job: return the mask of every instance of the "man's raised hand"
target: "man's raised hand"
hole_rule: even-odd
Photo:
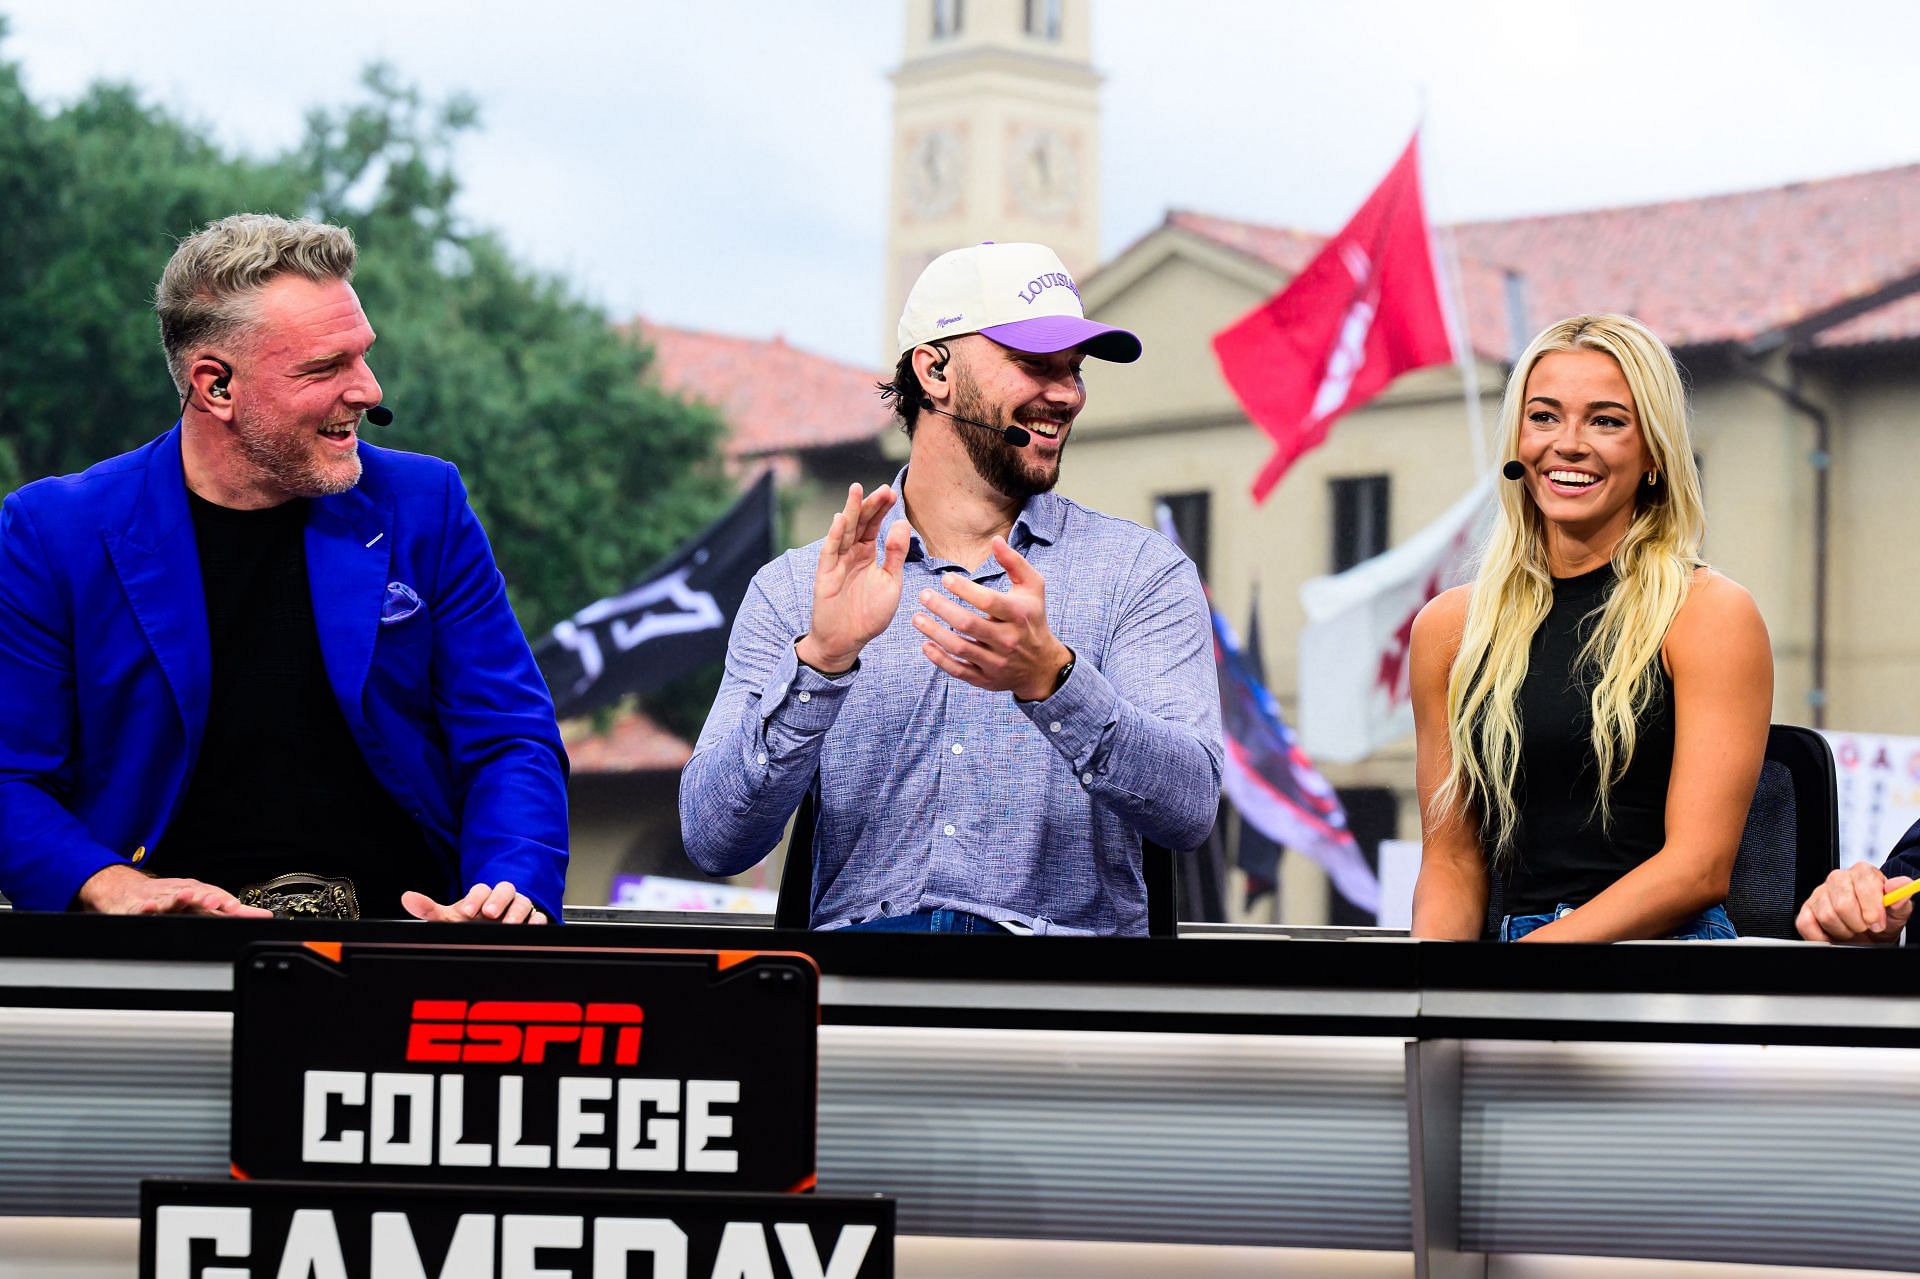
[[[956,599],[974,607],[976,613],[930,589],[921,592],[918,602],[925,611],[914,615],[913,623],[925,637],[921,653],[943,671],[969,684],[992,691],[1010,691],[1020,700],[1035,701],[1052,695],[1060,670],[1073,659],[1071,651],[1051,631],[1046,617],[1044,577],[1001,537],[992,542],[994,556],[1007,573],[1009,588],[1004,594],[980,585],[959,574],[945,574],[941,585]]]
[[[865,645],[888,627],[898,610],[910,529],[903,519],[888,532],[883,562],[875,557],[874,542],[880,526],[897,499],[890,486],[883,485],[863,498],[861,485],[851,484],[844,508],[834,516],[821,550],[815,577],[810,631],[795,645],[799,660],[819,671],[836,673],[851,669]]]

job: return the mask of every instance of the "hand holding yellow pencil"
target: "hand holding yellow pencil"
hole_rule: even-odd
[[[1795,930],[1804,940],[1844,943],[1868,942],[1885,944],[1896,941],[1911,920],[1920,891],[1920,879],[1908,884],[1901,875],[1889,879],[1878,866],[1863,861],[1833,871],[1802,905],[1795,918]]]

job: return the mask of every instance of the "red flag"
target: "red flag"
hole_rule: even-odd
[[[1263,501],[1297,457],[1323,442],[1335,418],[1373,397],[1403,372],[1453,358],[1440,301],[1419,185],[1416,133],[1390,172],[1349,223],[1325,244],[1320,253],[1278,294],[1215,336],[1213,343],[1222,371],[1250,418],[1276,441],[1277,450],[1253,483],[1253,498]]]

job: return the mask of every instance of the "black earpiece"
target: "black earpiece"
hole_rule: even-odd
[[[229,384],[233,374],[232,368],[225,361],[214,359],[214,363],[218,364],[223,371],[221,375],[212,382],[209,389],[209,397],[230,398]]]

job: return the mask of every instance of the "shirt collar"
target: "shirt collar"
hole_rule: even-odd
[[[1008,542],[1024,555],[1028,547],[1037,542],[1052,546],[1060,537],[1065,521],[1066,500],[1049,491],[1029,498],[1016,518]],[[892,490],[898,497],[877,531],[876,546],[882,546],[894,522],[905,518],[904,492],[908,467],[903,466],[892,480]],[[924,558],[925,551],[917,530],[912,530],[908,550],[908,559]]]

